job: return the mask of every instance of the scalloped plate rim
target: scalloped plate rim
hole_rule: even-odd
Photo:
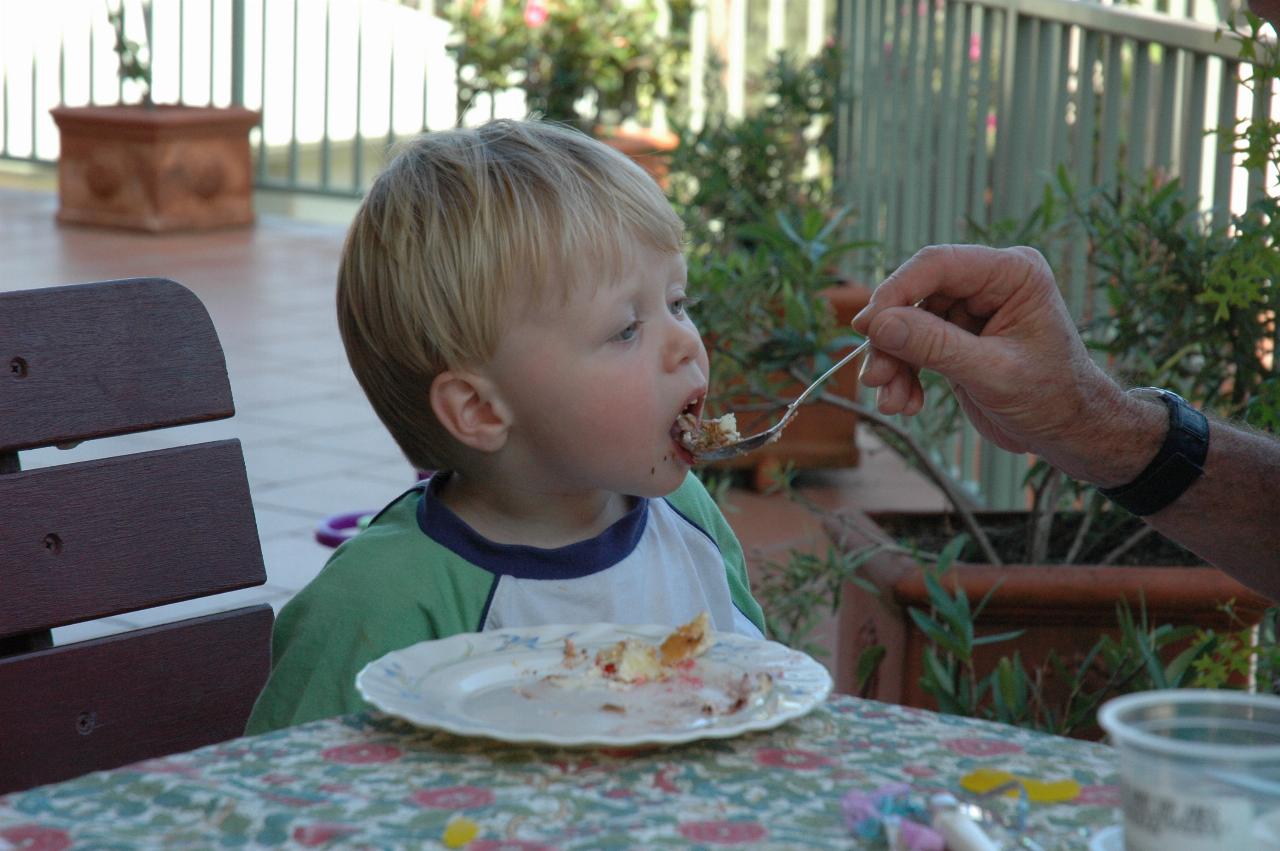
[[[833,684],[830,673],[810,656],[779,643],[733,633],[714,632],[713,653],[740,651],[778,655],[778,661],[754,667],[783,668],[786,689],[794,694],[786,707],[776,704],[771,712],[750,715],[740,722],[668,732],[648,731],[622,735],[553,733],[538,731],[510,731],[485,723],[461,722],[435,714],[420,694],[399,696],[418,705],[406,705],[378,690],[390,687],[386,667],[398,664],[412,666],[414,675],[424,676],[456,664],[492,656],[494,665],[509,665],[521,645],[531,654],[559,650],[565,637],[573,636],[584,647],[598,647],[628,636],[656,640],[667,636],[674,628],[664,624],[620,624],[600,622],[585,624],[556,624],[498,629],[477,633],[461,633],[441,639],[424,641],[390,652],[366,664],[356,677],[356,687],[363,699],[378,710],[424,728],[441,730],[455,735],[483,737],[513,744],[571,747],[602,746],[673,745],[705,739],[729,738],[747,733],[772,729],[810,712],[830,694]]]

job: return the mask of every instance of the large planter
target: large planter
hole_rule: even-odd
[[[1126,600],[1136,614],[1144,606],[1150,624],[1191,625],[1221,630],[1233,627],[1220,605],[1234,599],[1235,614],[1252,623],[1271,602],[1214,568],[1188,565],[1001,565],[958,563],[945,574],[944,585],[953,590],[960,582],[973,604],[992,591],[989,602],[974,625],[976,635],[1025,630],[1021,638],[979,647],[974,651],[979,677],[991,671],[999,658],[1018,652],[1028,666],[1043,662],[1052,649],[1069,664],[1080,660],[1102,633],[1117,631],[1116,604]],[[843,590],[838,629],[839,656],[835,682],[837,691],[856,692],[855,665],[862,650],[878,643],[887,651],[877,673],[862,692],[878,700],[925,708],[937,708],[920,686],[927,640],[907,614],[908,607],[930,608],[922,570],[916,559],[898,552],[881,552],[859,570],[879,590],[876,595],[850,583]],[[943,517],[939,512],[870,515],[890,538],[904,522],[917,524]],[[870,543],[870,537],[844,528],[837,545],[848,549]],[[979,515],[984,524],[992,519],[1015,517],[1026,513],[1004,512]]]
[[[821,402],[805,406],[784,430],[781,438],[749,454],[713,464],[713,469],[749,470],[753,488],[761,492],[774,483],[781,470],[790,463],[797,469],[838,468],[858,466],[859,456],[856,435],[858,417],[854,412]],[[830,304],[838,326],[848,326],[854,315],[869,302],[870,288],[856,284],[842,284],[825,289],[819,294]],[[831,380],[838,383],[842,394],[851,397],[856,393],[858,363],[853,363]],[[785,393],[798,395],[804,386],[794,383],[785,386]],[[837,358],[848,350],[836,353]]]
[[[216,228],[252,224],[254,217],[252,202],[252,171],[248,132],[261,121],[259,113],[243,108],[121,105],[115,106],[59,107],[50,110],[60,132],[61,144],[58,172],[59,222],[124,228],[154,232]]]
[[[593,134],[599,140],[627,156],[643,168],[665,190],[668,182],[669,162],[668,153],[676,148],[680,139],[673,132],[661,133],[647,129],[633,130],[614,128],[596,127]]]

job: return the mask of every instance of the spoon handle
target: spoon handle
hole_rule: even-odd
[[[844,356],[807,387],[788,407],[788,411],[796,408],[832,375],[854,359],[865,352],[870,347],[870,340],[866,339],[851,352]]]

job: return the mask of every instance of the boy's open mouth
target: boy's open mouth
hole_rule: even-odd
[[[689,400],[676,418],[670,430],[671,437],[676,446],[677,456],[686,463],[692,465],[695,460],[691,449],[701,428],[701,412],[705,397],[701,393]]]

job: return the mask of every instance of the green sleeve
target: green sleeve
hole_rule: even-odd
[[[721,553],[733,604],[767,637],[765,618],[762,609],[752,595],[742,547],[734,532],[718,507],[699,479],[691,471],[682,486],[666,498],[684,516],[689,518],[711,537]]]
[[[317,577],[281,609],[273,632],[272,671],[247,723],[246,733],[251,735],[312,720],[369,708],[355,689],[355,677],[366,664],[394,650],[424,641],[477,630],[484,603],[494,580],[492,575],[457,558],[419,532],[410,508],[399,509],[406,516],[376,523],[338,549]]]

